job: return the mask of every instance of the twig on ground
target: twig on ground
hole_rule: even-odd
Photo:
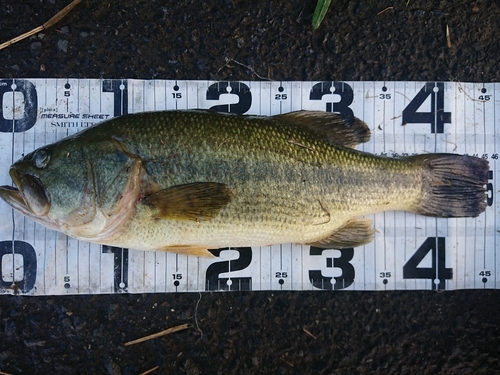
[[[234,62],[234,63],[243,67],[251,71],[254,75],[263,80],[266,80],[271,81],[273,80],[267,77],[264,77],[260,75],[253,69],[247,65],[228,57],[225,58],[226,65],[218,70],[217,73],[218,73],[225,67],[231,67],[228,65],[230,62]]]
[[[68,14],[75,6],[79,4],[83,0],[74,0],[54,16],[42,25],[30,31],[12,39],[0,45],[0,50],[1,50],[19,41],[31,36],[35,34],[51,27],[52,26]]]
[[[143,342],[152,339],[167,335],[173,333],[190,328],[193,326],[190,324],[181,324],[183,325],[176,326],[157,333],[134,340],[128,342],[123,345],[127,346]]]
[[[156,366],[146,371],[141,373],[140,375],[146,375],[152,373],[152,372],[157,370],[159,367],[160,366]]]
[[[317,340],[317,337],[310,332],[310,331],[305,328],[303,328],[303,331],[314,339]]]
[[[285,359],[284,360],[284,356],[281,356],[280,359],[292,367],[294,367],[294,364],[290,362]]]
[[[395,8],[391,6],[390,6],[388,7],[387,7],[384,9],[378,12],[377,15],[378,16],[386,12],[387,11],[392,10]]]

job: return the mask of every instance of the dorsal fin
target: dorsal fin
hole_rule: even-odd
[[[367,125],[361,120],[353,116],[321,111],[297,111],[274,116],[272,117],[282,122],[305,127],[316,134],[334,144],[346,147],[353,147],[361,143],[367,142],[370,138],[370,131]]]

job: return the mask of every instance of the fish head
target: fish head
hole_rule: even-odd
[[[34,220],[50,228],[67,233],[65,229],[87,223],[93,220],[96,211],[95,207],[94,180],[92,170],[81,147],[70,138],[38,149],[19,160],[12,165],[9,172],[14,186],[0,186],[0,197],[12,207]]]

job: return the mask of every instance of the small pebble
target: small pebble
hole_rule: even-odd
[[[42,49],[42,43],[37,41],[32,43],[31,43],[30,47],[30,51],[33,56],[37,56],[41,53]]]
[[[66,40],[59,40],[57,44],[58,47],[60,51],[67,52],[68,45],[68,41]]]

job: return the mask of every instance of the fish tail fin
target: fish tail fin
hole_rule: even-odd
[[[489,164],[487,160],[469,156],[452,154],[428,154],[409,157],[416,163],[421,165],[423,173],[423,184],[421,202],[416,212],[423,215],[439,217],[475,217],[484,212],[487,206],[486,197],[486,187],[488,176]]]

